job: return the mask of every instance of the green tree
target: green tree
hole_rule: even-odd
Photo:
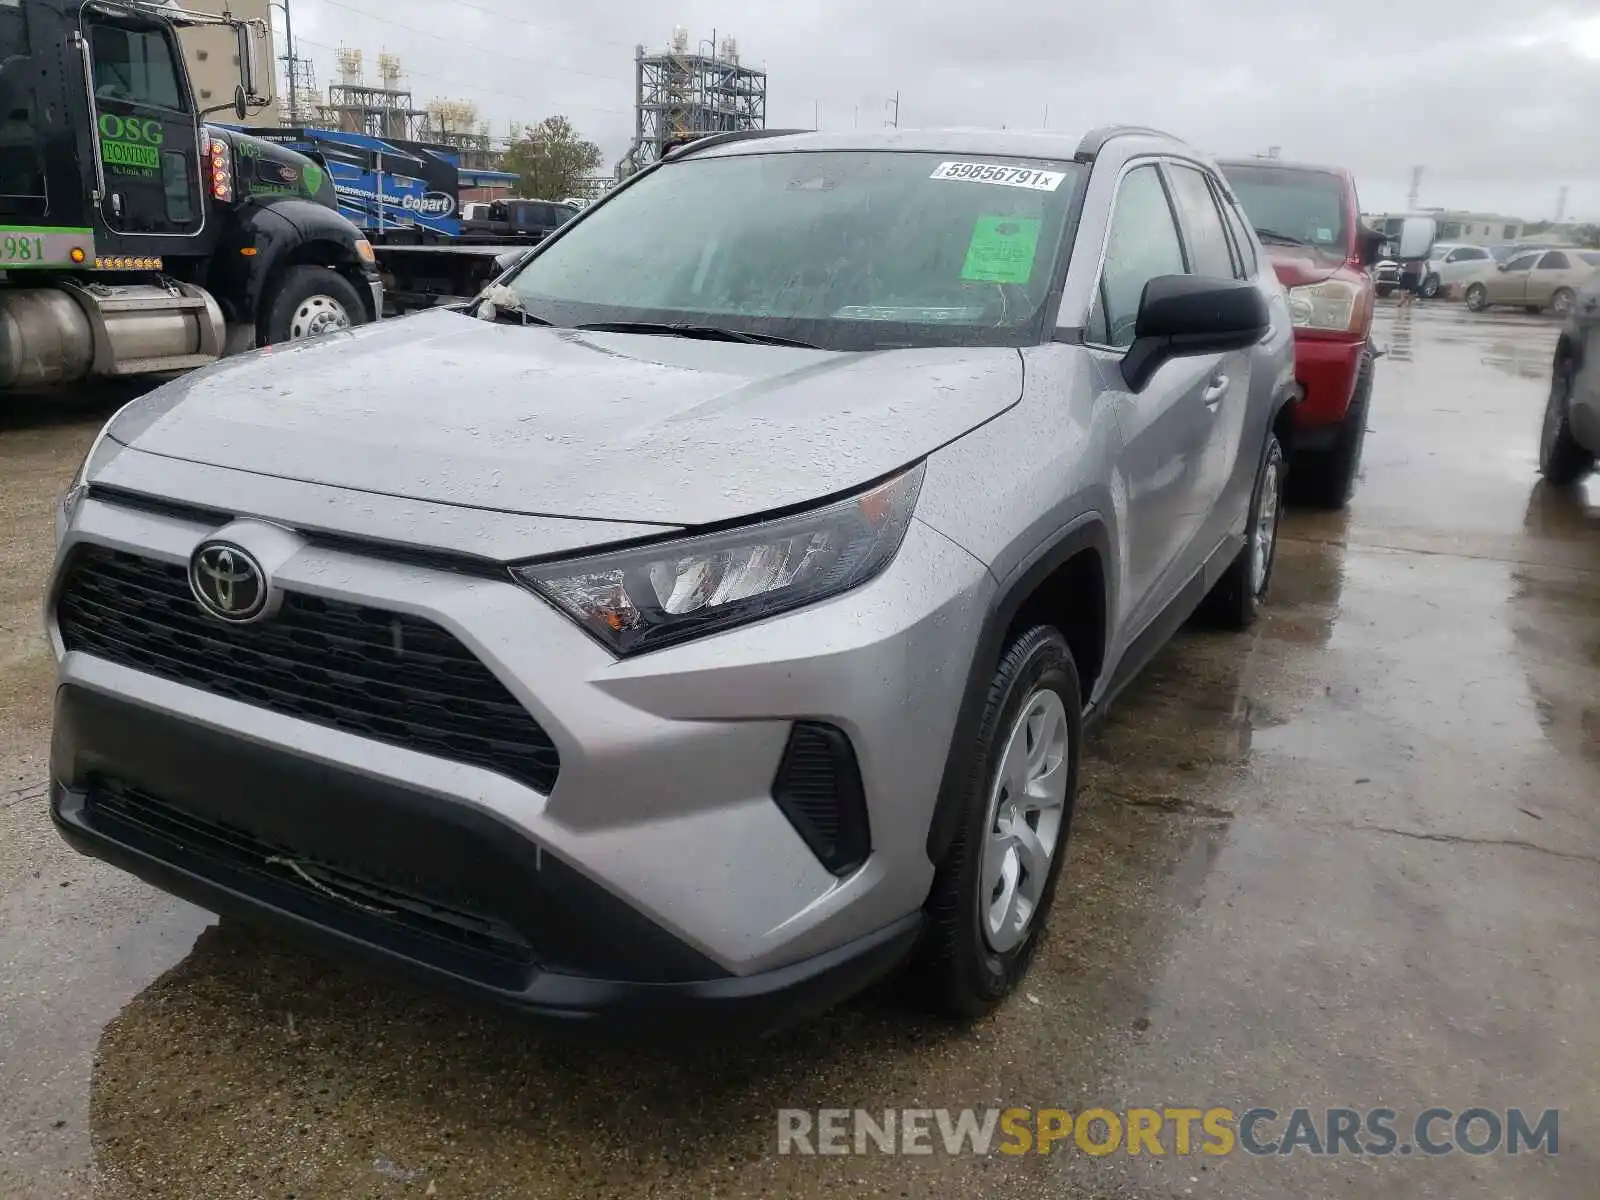
[[[567,117],[555,115],[524,129],[522,135],[512,143],[505,156],[505,168],[521,175],[521,194],[534,198],[559,199],[579,193],[579,183],[582,177],[593,172],[602,163],[602,154],[598,146],[581,138]]]

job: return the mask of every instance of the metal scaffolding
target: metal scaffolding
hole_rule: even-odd
[[[766,128],[767,73],[740,64],[737,44],[732,37],[702,41],[691,53],[687,32],[678,26],[668,51],[647,55],[642,44],[636,48],[636,128],[634,141],[615,170],[621,178],[659,159],[669,141],[682,135]]]

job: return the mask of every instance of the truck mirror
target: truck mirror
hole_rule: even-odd
[[[1406,260],[1419,260],[1427,258],[1437,237],[1437,223],[1430,217],[1408,217],[1403,220],[1399,238],[1399,257]]]
[[[240,120],[244,120],[247,114],[248,101],[257,95],[255,75],[255,63],[251,23],[246,21],[238,24],[236,29],[240,75],[240,86],[236,89],[234,102],[236,114]]]

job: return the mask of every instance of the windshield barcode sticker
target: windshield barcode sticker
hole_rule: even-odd
[[[1065,174],[1061,172],[974,162],[948,161],[940,163],[929,179],[979,182],[1053,192],[1058,188],[1065,178]]]

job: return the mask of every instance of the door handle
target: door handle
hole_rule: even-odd
[[[1209,408],[1215,408],[1220,402],[1229,387],[1229,377],[1225,374],[1219,373],[1214,375],[1203,393],[1204,404]]]

